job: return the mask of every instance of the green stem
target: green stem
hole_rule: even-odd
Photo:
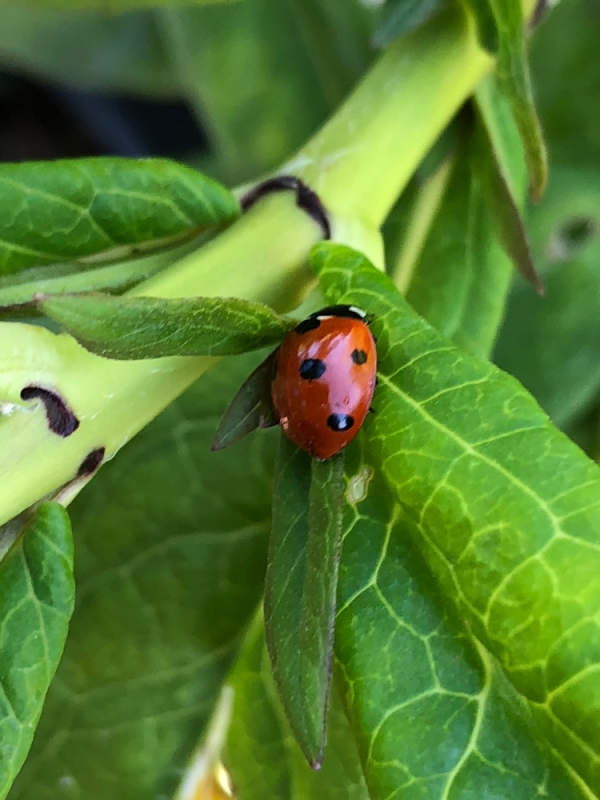
[[[104,446],[108,459],[134,435],[215,362],[212,358],[168,358],[148,361],[120,362],[98,358],[80,348],[71,338],[32,326],[5,322],[0,329],[0,525],[71,480],[90,451]],[[334,238],[363,250],[378,263],[382,263],[382,247],[378,228],[427,149],[470,93],[492,62],[478,47],[463,14],[456,8],[391,47],[332,119],[282,171],[297,173],[319,192],[332,217]],[[289,193],[267,197],[218,238],[133,290],[136,295],[170,296],[235,296],[266,302],[278,310],[288,310],[298,303],[314,282],[306,266],[307,253],[320,236],[320,228],[295,206]],[[65,439],[50,431],[40,401],[24,402],[20,397],[21,388],[29,385],[46,387],[62,396],[80,421],[79,429]]]
[[[415,169],[449,121],[492,65],[492,60],[477,44],[470,22],[459,7],[438,16],[425,26],[391,46],[337,113],[295,157],[285,165],[284,170],[297,174],[316,190],[327,207],[340,216],[358,217],[372,227],[379,227]]]
[[[429,176],[421,188],[412,208],[408,225],[404,239],[396,264],[390,265],[389,271],[400,293],[406,294],[411,282],[414,270],[426,241],[429,230],[442,201],[451,174],[455,159],[452,155],[444,161],[433,174]]]

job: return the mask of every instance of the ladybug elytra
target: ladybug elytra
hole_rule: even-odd
[[[286,336],[276,354],[276,369],[271,384],[271,397],[275,411],[284,432],[295,444],[315,458],[324,459],[332,457],[352,441],[360,429],[369,410],[376,382],[377,359],[375,341],[367,325],[365,312],[353,306],[334,305],[313,313]]]

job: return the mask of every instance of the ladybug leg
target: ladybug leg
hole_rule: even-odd
[[[373,407],[369,407],[368,412],[369,413],[373,413],[373,414],[377,413],[375,409]]]
[[[280,175],[266,180],[258,184],[241,198],[240,202],[243,213],[247,211],[261,198],[273,192],[289,190],[295,191],[296,197],[296,205],[305,212],[321,227],[324,239],[331,239],[331,228],[326,210],[317,194],[299,179],[291,175]]]

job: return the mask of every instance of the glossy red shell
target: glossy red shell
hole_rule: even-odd
[[[330,316],[319,320],[319,325],[305,332],[293,330],[286,336],[277,352],[276,372],[271,385],[272,401],[282,429],[293,442],[312,456],[321,459],[332,457],[352,441],[360,429],[369,410],[375,386],[377,361],[375,341],[367,325],[360,319],[342,316]]]

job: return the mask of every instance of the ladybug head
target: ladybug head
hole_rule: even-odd
[[[333,317],[339,317],[356,319],[365,323],[367,315],[364,311],[355,306],[339,304],[325,307],[315,312],[299,323],[295,330],[298,333],[304,333],[316,329],[322,320]]]

